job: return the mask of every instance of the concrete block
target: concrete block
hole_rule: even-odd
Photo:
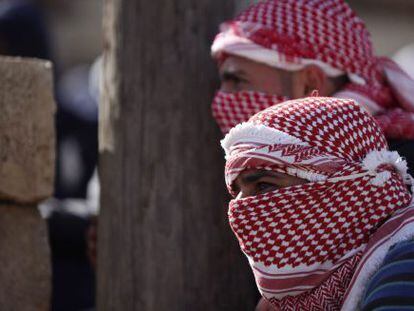
[[[47,231],[46,220],[42,219],[37,208],[33,206],[24,206],[0,205],[0,310],[7,310],[44,311],[49,310],[51,291],[51,273],[50,254]]]
[[[53,91],[52,66],[50,62],[35,59],[0,57],[0,200],[12,201],[19,203],[36,203],[52,195],[54,180],[55,138],[54,129],[54,119],[55,107]]]

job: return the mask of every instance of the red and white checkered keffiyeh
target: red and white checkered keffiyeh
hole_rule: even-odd
[[[226,152],[226,183],[231,192],[234,181],[241,172],[248,169],[263,169],[275,171],[307,179],[309,183],[282,188],[274,191],[245,198],[236,198],[230,202],[228,213],[230,224],[253,270],[258,287],[263,296],[279,308],[285,310],[339,310],[343,297],[364,247],[372,233],[395,211],[410,204],[411,196],[406,186],[410,181],[405,161],[400,158],[397,152],[388,152],[386,140],[377,124],[370,115],[352,100],[320,97],[310,97],[304,99],[288,101],[266,109],[252,117],[249,121],[238,125],[230,131],[222,141],[222,145]]]
[[[387,138],[399,138],[414,139],[414,81],[395,63],[389,59],[376,57],[373,51],[370,35],[363,22],[343,0],[267,0],[251,6],[231,21],[223,24],[212,46],[212,55],[219,60],[226,55],[236,55],[278,68],[291,71],[298,70],[310,64],[316,65],[323,69],[327,75],[333,77],[346,74],[351,82],[345,89],[334,95],[336,97],[351,98],[363,105],[376,117]],[[236,125],[235,114],[224,111],[226,122]],[[246,121],[250,116],[242,108],[238,113]],[[212,111],[223,111],[223,107],[215,104]]]
[[[249,117],[273,105],[275,105],[287,100],[289,99],[284,96],[273,95],[254,91],[244,91],[233,93],[218,91],[212,104],[212,110],[213,116],[221,130],[225,134],[233,127],[238,124],[248,120]]]

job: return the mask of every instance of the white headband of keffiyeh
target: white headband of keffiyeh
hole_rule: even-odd
[[[226,160],[230,157],[232,153],[233,145],[237,146],[246,142],[257,144],[269,145],[278,144],[289,144],[294,145],[309,146],[308,143],[304,142],[299,139],[279,130],[262,125],[245,122],[231,129],[230,131],[220,143],[225,152]],[[364,175],[370,175],[375,177],[371,181],[373,185],[379,186],[386,182],[391,176],[389,171],[376,172],[378,167],[385,164],[389,164],[393,166],[403,178],[406,184],[412,184],[412,178],[408,173],[408,169],[407,162],[395,151],[390,151],[386,149],[374,150],[368,153],[361,163],[361,165],[367,173],[357,174],[349,176],[330,179],[330,181],[338,181],[360,177]],[[312,182],[327,180],[328,176],[321,174],[313,173],[302,170],[288,168],[288,171],[292,174]],[[225,176],[227,185],[231,185],[237,177],[238,173]],[[290,160],[284,159],[288,162]]]

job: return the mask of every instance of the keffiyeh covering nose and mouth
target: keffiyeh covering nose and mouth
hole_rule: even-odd
[[[333,95],[337,97],[354,99],[364,106],[374,115],[387,138],[414,139],[414,81],[392,60],[375,56],[369,33],[362,21],[343,0],[267,0],[253,5],[241,13],[233,20],[223,24],[212,46],[212,55],[220,61],[227,55],[237,55],[273,67],[289,71],[299,70],[310,64],[317,65],[330,77],[347,75],[350,81],[346,88]],[[257,111],[244,107],[228,106],[223,93],[219,92],[213,103],[213,113],[223,133],[227,133],[228,129],[242,121],[246,121]],[[244,103],[251,108],[254,103]]]
[[[318,97],[309,97],[304,99],[288,101],[269,108],[253,116],[250,120],[231,129],[222,142],[226,155],[225,177],[228,188],[232,192],[233,183],[240,173],[249,169],[265,169],[283,173],[306,179],[309,183],[287,187],[266,193],[244,198],[236,198],[229,203],[228,215],[230,224],[239,241],[242,250],[248,258],[261,294],[281,310],[339,310],[342,303],[344,295],[362,252],[371,234],[398,209],[408,206],[411,200],[411,193],[406,189],[412,178],[407,174],[406,162],[396,153],[388,151],[386,140],[373,118],[352,100]]]
[[[231,128],[240,123],[246,121],[251,116],[273,105],[275,105],[288,100],[289,98],[285,96],[274,95],[253,91],[242,91],[234,93],[230,93],[219,91],[216,94],[212,104],[212,113],[219,127],[224,134],[228,132]]]

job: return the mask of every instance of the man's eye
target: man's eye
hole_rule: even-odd
[[[228,73],[224,73],[221,78],[222,81],[225,82],[230,82],[236,84],[247,82],[247,80],[240,77],[236,75]]]
[[[242,82],[243,82],[245,81],[237,77],[233,77],[230,81],[236,84],[238,84]]]
[[[265,182],[260,182],[256,184],[256,188],[258,193],[264,193],[272,191],[277,189],[278,187],[277,185]]]

